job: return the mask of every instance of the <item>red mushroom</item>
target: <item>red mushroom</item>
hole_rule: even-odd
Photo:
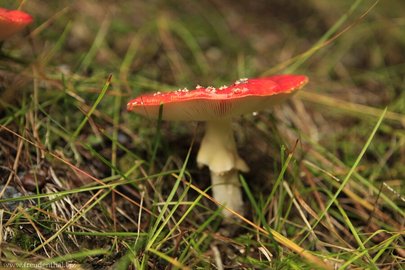
[[[0,41],[7,39],[9,37],[15,33],[20,31],[26,26],[32,23],[33,19],[30,15],[24,12],[17,10],[10,10],[3,8],[0,7]]]
[[[239,171],[246,172],[250,169],[245,162],[238,154],[231,126],[231,119],[235,116],[256,111],[270,107],[283,101],[308,82],[308,77],[301,75],[279,75],[275,76],[253,79],[240,79],[230,86],[223,86],[218,88],[197,86],[195,90],[180,89],[176,91],[143,95],[131,100],[127,106],[128,111],[133,111],[144,116],[157,119],[159,112],[159,108],[163,103],[162,120],[173,120],[206,121],[206,128],[197,157],[198,166],[207,165],[211,172],[213,197],[219,202],[238,212],[243,213],[243,204],[238,175]],[[230,212],[225,211],[224,216],[230,216]]]

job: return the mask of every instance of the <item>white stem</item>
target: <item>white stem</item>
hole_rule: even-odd
[[[230,170],[235,169],[245,172],[250,171],[244,160],[240,158],[238,154],[230,120],[226,119],[227,120],[208,121],[206,124],[205,134],[201,142],[200,148],[197,157],[197,161],[200,167],[205,165],[209,167],[211,171],[218,174],[230,171]]]
[[[222,120],[212,121],[206,122],[206,128],[197,157],[197,161],[200,167],[204,165],[208,166],[211,172],[213,197],[219,202],[234,210],[242,213],[243,206],[242,197],[238,176],[238,171],[247,172],[249,169],[243,159],[241,159],[237,152],[236,145],[232,129],[230,119]],[[226,211],[224,213],[225,216],[230,216],[230,212]]]
[[[243,201],[242,194],[239,181],[239,172],[236,170],[232,170],[222,174],[217,174],[211,171],[212,193],[214,198],[220,203],[242,215],[244,214],[243,207]],[[226,218],[232,217],[232,213],[224,209],[223,214]]]

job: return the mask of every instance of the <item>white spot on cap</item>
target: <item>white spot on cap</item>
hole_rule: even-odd
[[[236,94],[241,93],[241,89],[239,88],[233,88],[232,91],[235,95]]]
[[[212,93],[216,93],[216,88],[211,86],[209,86],[204,90],[207,92]]]
[[[203,86],[199,85],[197,85],[196,88],[197,89],[205,88]]]
[[[173,92],[178,96],[182,94],[182,93],[186,93],[190,91],[186,88],[182,88],[184,89],[179,89]]]
[[[242,78],[238,79],[235,83],[235,85],[243,84],[248,82],[248,78]]]
[[[249,91],[249,89],[245,87],[241,88],[238,87],[234,88],[233,87],[232,91],[234,94],[238,94],[245,93]]]
[[[224,85],[220,87],[219,86],[219,90],[223,90],[227,88],[229,86]]]

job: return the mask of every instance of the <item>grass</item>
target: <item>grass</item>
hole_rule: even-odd
[[[21,8],[35,16],[35,23],[24,32],[4,42],[1,47],[0,64],[0,260],[2,268],[45,269],[79,266],[83,269],[315,269],[403,269],[404,260],[405,152],[404,40],[402,15],[405,8],[397,1],[340,1],[326,5],[324,1],[273,2],[257,1],[253,4],[230,1],[164,1],[157,3],[137,3],[133,1],[59,1],[51,3],[36,1],[4,1],[7,8]],[[288,72],[309,75],[310,83],[288,102],[276,108],[241,117],[234,124],[239,151],[252,169],[241,177],[247,215],[235,214],[235,220],[224,222],[220,213],[221,207],[210,197],[209,171],[198,169],[195,159],[202,129],[198,123],[170,123],[148,119],[125,112],[126,102],[140,93],[183,88],[193,89],[197,84],[221,86],[242,77],[251,77]]]

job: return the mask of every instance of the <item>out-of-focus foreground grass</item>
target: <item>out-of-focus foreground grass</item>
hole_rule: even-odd
[[[0,59],[0,266],[34,263],[36,268],[67,267],[114,269],[195,269],[226,268],[249,269],[318,269],[322,262],[332,269],[401,269],[404,263],[405,147],[405,34],[405,4],[401,1],[252,1],[213,0],[209,1],[57,1],[32,0],[28,1],[3,1],[6,8],[19,8],[33,15],[35,22],[24,32],[2,43]],[[251,172],[242,176],[248,222],[238,219],[223,224],[218,208],[206,196],[210,196],[208,171],[196,169],[195,156],[203,127],[195,123],[161,123],[158,130],[157,121],[126,113],[126,102],[140,93],[206,85],[221,86],[242,77],[256,77],[279,73],[302,73],[310,77],[310,83],[286,104],[237,119],[234,126],[241,154],[251,167]],[[276,241],[270,231],[277,231],[318,260],[313,260],[289,249],[285,241]]]

